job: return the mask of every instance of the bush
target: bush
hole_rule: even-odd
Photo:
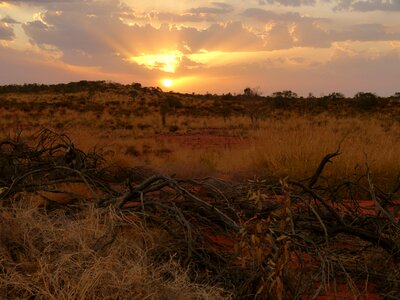
[[[260,87],[253,88],[247,87],[244,89],[244,93],[243,95],[247,97],[258,97],[260,95],[259,88]]]
[[[290,107],[293,103],[293,100],[298,98],[298,96],[296,93],[289,90],[287,90],[280,92],[276,92],[272,94],[273,102],[272,100],[272,105],[277,108],[286,108]]]
[[[183,105],[179,99],[179,98],[176,97],[172,95],[168,95],[166,101],[167,104],[170,109],[178,109],[183,107]]]
[[[142,87],[143,86],[139,83],[132,83],[132,85],[131,85],[133,89],[140,90]]]
[[[354,97],[355,102],[357,107],[363,110],[370,110],[375,107],[379,104],[379,99],[375,94],[371,93],[367,93],[359,92]]]

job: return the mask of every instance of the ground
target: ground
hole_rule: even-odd
[[[302,98],[284,99],[273,97],[163,93],[160,89],[100,82],[83,82],[68,85],[11,87],[0,89],[2,142],[0,147],[2,222],[0,233],[0,295],[4,298],[27,298],[32,297],[66,299],[106,297],[135,298],[205,298],[299,298],[332,299],[396,297],[400,294],[399,256],[400,240],[398,224],[400,154],[400,100],[394,97],[378,98],[372,104],[361,99]]]

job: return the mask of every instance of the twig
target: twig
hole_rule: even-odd
[[[319,165],[314,174],[311,178],[308,184],[308,188],[312,189],[314,185],[315,185],[324,169],[327,163],[331,163],[332,162],[331,159],[339,155],[340,155],[340,145],[337,150],[333,153],[327,154],[322,160]]]

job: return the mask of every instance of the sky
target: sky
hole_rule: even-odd
[[[301,95],[311,93],[318,96],[340,91],[349,97],[360,91],[377,93],[382,96],[388,96],[400,91],[400,0],[233,0],[227,1],[173,0],[29,0],[0,1],[0,84],[44,83],[48,84],[84,80],[107,80],[124,83],[139,82],[146,86],[158,86],[167,91],[206,93],[242,93],[245,87],[256,89],[265,96],[283,90],[291,90]]]

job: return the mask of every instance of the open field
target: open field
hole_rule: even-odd
[[[111,161],[127,166],[144,165],[166,173],[192,177],[214,175],[230,178],[243,174],[244,179],[254,176],[268,176],[304,178],[312,173],[314,167],[327,152],[335,150],[340,145],[342,154],[327,171],[330,178],[339,179],[351,176],[368,161],[375,180],[389,188],[393,184],[400,168],[400,160],[396,159],[400,149],[400,107],[398,98],[384,99],[370,107],[368,103],[363,106],[353,99],[295,99],[278,100],[258,97],[183,95],[164,93],[157,89],[141,88],[137,85],[127,86],[82,86],[75,92],[62,91],[56,92],[45,90],[32,93],[4,93],[0,95],[1,105],[1,126],[4,136],[20,128],[23,135],[30,135],[45,127],[71,135],[75,144],[86,151],[95,147],[101,148]]]
[[[299,98],[292,94],[263,97],[255,95],[204,95],[165,93],[158,89],[131,85],[82,82],[77,84],[51,87],[0,88],[1,141],[0,148],[0,297],[7,299],[35,297],[49,299],[105,298],[154,299],[336,299],[397,299],[400,295],[400,230],[399,226],[400,172],[400,97],[396,96],[382,99],[365,94],[349,99],[333,95],[317,98]]]

